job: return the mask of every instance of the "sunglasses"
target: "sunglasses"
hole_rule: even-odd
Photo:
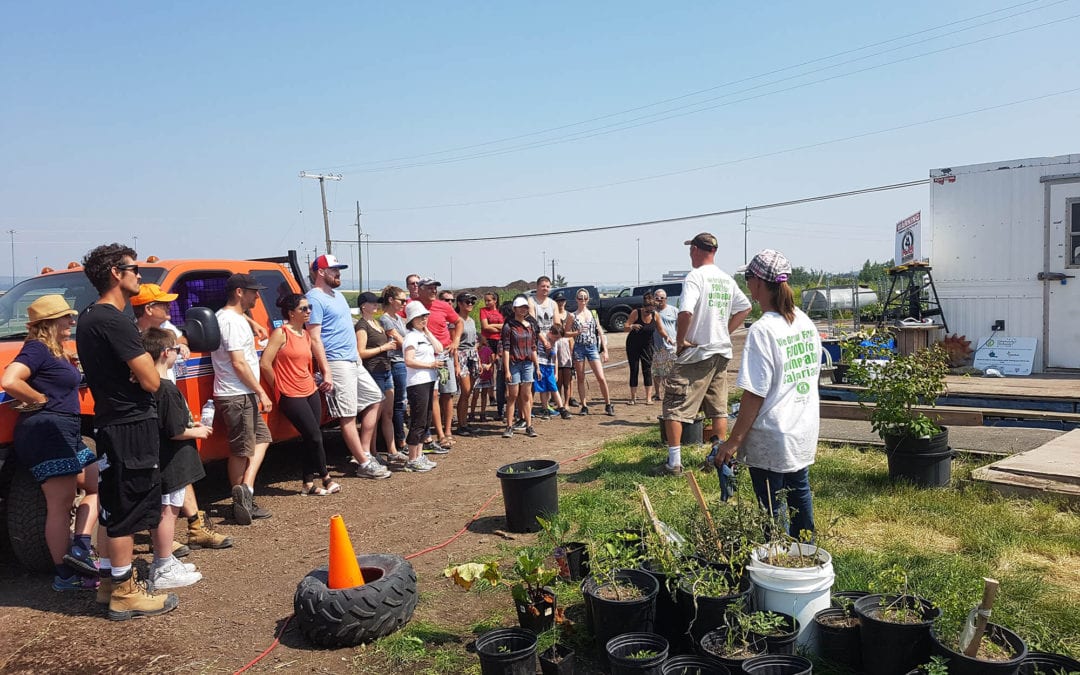
[[[121,271],[130,271],[138,276],[139,272],[139,264],[126,264],[124,265],[118,265],[114,268]]]
[[[419,282],[417,281],[413,281],[411,282],[407,282],[407,286],[419,286]]]
[[[296,311],[306,312],[310,312],[311,310],[311,306],[307,305],[309,306],[298,306],[296,307]]]
[[[181,352],[181,346],[179,345],[174,345],[176,346],[167,347],[166,352],[171,351],[176,352],[174,353],[180,354]]]

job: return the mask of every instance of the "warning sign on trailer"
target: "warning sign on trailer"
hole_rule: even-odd
[[[921,211],[900,221],[896,225],[895,256],[895,265],[902,265],[921,259]]]

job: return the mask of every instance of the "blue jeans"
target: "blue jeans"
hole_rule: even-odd
[[[788,533],[797,539],[803,530],[814,532],[812,496],[808,481],[808,467],[789,473],[782,473],[751,467],[749,469],[754,492],[761,506],[767,508],[771,499],[773,517],[777,517],[780,507],[778,492],[787,489],[787,509],[780,519],[781,523],[789,521]]]
[[[406,437],[404,423],[406,403],[406,378],[407,370],[403,361],[396,361],[391,363],[391,370],[394,386],[394,399],[393,420],[395,439],[399,444],[405,442]]]

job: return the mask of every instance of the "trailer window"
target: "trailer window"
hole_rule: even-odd
[[[259,292],[268,319],[271,325],[266,328],[271,329],[278,327],[284,323],[277,305],[278,300],[294,292],[294,289],[290,286],[283,273],[276,270],[255,270],[250,272],[265,289]]]
[[[1080,266],[1080,201],[1073,201],[1069,206],[1069,226],[1068,249],[1070,253],[1070,257],[1069,262],[1070,266]]]
[[[178,299],[169,305],[170,321],[178,327],[183,327],[185,320],[185,313],[189,308],[199,306],[208,308],[215,312],[225,306],[227,297],[226,284],[231,273],[227,271],[214,271],[210,272],[196,272],[183,275],[178,281],[174,283],[170,291],[178,295]]]

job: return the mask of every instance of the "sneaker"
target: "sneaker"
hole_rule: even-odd
[[[55,575],[52,584],[52,589],[59,592],[74,591],[96,591],[99,586],[99,579],[95,576],[84,576],[79,574],[75,574],[70,577],[66,578]]]
[[[424,465],[432,469],[436,468],[438,464],[433,461],[422,455],[420,459],[423,461]]]
[[[193,564],[189,570],[186,565],[171,557],[162,564],[152,566],[150,573],[150,582],[154,589],[164,589],[184,587],[192,585],[202,579],[202,574],[194,569]]]
[[[526,437],[537,437],[538,435],[534,428],[531,426],[527,426],[525,430]]]
[[[233,486],[231,493],[233,502],[233,517],[237,524],[244,526],[252,524],[251,501],[251,497],[243,484]]]
[[[614,404],[610,404],[605,405],[605,414],[609,416],[615,416],[615,411]]]
[[[434,440],[423,444],[423,453],[428,454],[447,454],[451,451]]]
[[[571,413],[565,408],[559,409],[559,416],[564,420],[572,419]]]
[[[526,430],[527,425],[523,418],[518,418],[514,423],[512,428],[516,431]]]
[[[408,456],[396,450],[394,453],[386,455],[384,465],[403,465],[409,461]]]
[[[415,460],[410,460],[404,465],[404,470],[408,472],[426,472],[432,470],[434,467],[433,463],[426,461],[422,455],[421,457]]]
[[[568,407],[577,407],[580,405],[579,401],[575,398],[571,397],[568,403]]]
[[[376,462],[369,460],[367,463],[359,465],[356,472],[357,477],[375,479],[383,479],[392,476],[391,472],[381,465]]]
[[[98,559],[95,553],[91,550],[87,550],[81,547],[73,545],[68,553],[63,556],[63,561],[73,568],[80,572],[90,576],[97,577],[99,573]]]
[[[251,517],[254,519],[267,519],[272,517],[272,513],[268,510],[261,507],[252,500]]]
[[[673,467],[669,466],[665,461],[649,472],[655,476],[681,476],[683,473],[683,469],[682,465],[676,465]]]
[[[470,437],[474,435],[470,427],[466,426],[459,426],[454,432],[454,434],[464,437]]]
[[[204,511],[198,511],[196,519],[188,523],[188,548],[196,550],[204,548],[215,549],[223,549],[232,547],[233,543],[232,539],[215,531],[211,522]]]
[[[143,580],[137,580],[134,571],[124,580],[117,579],[112,582],[113,589],[109,604],[108,619],[116,621],[121,621],[139,617],[158,615],[168,612],[176,608],[179,603],[178,597],[173,593],[161,594],[151,592]]]
[[[582,405],[580,409],[580,415],[589,415],[589,409],[587,405]]]
[[[506,427],[506,428],[502,434],[503,439],[504,438],[512,438],[514,434],[514,429],[511,427]]]
[[[539,420],[544,421],[551,421],[551,416],[550,412],[545,411],[540,413],[536,416]]]

